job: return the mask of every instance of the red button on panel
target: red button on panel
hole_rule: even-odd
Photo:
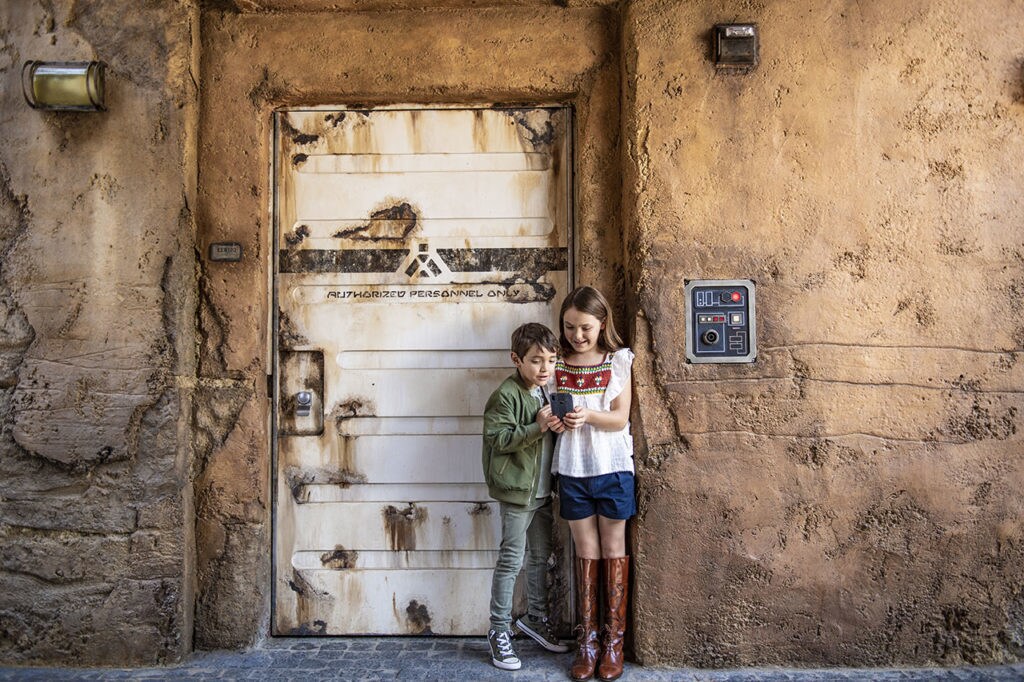
[[[738,302],[742,299],[740,292],[735,291],[731,293],[731,300],[734,302]]]

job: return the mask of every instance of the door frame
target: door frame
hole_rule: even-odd
[[[195,129],[186,130],[197,156],[196,205],[183,214],[183,230],[194,223],[199,254],[206,254],[213,243],[232,242],[243,246],[241,262],[218,264],[200,258],[197,368],[199,387],[185,389],[201,411],[212,401],[228,402],[230,413],[214,421],[198,445],[190,492],[195,504],[195,646],[207,649],[244,647],[269,634],[272,580],[270,411],[267,378],[270,374],[270,300],[273,278],[265,253],[272,241],[273,111],[341,101],[381,107],[399,102],[467,106],[491,102],[572,104],[574,109],[575,281],[600,287],[621,313],[627,301],[627,284],[633,263],[626,258],[627,230],[622,226],[627,144],[622,124],[633,108],[622,29],[625,10],[607,0],[570,7],[544,6],[420,11],[417,2],[399,3],[394,11],[342,11],[315,0],[306,11],[284,11],[270,15],[256,10],[199,7],[190,65],[204,86]],[[383,33],[406,39],[429,33],[443,38],[432,49],[413,53],[378,49]],[[491,43],[510,57],[501,63],[485,61],[465,69],[452,44],[485,51]],[[553,63],[544,56],[558,49],[562,58]],[[311,16],[323,30],[309,33]]]

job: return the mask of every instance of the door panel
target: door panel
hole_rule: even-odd
[[[290,111],[276,114],[275,229],[277,237],[274,297],[277,303],[275,430],[274,634],[483,634],[487,630],[490,580],[500,536],[499,508],[487,495],[480,463],[482,410],[489,395],[512,370],[508,345],[513,328],[528,321],[557,325],[557,307],[570,285],[570,111],[561,108],[460,110]]]

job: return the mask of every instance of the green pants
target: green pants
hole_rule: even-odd
[[[509,630],[511,626],[511,612],[515,581],[524,563],[524,554],[527,554],[526,565],[528,612],[533,617],[545,617],[547,613],[547,564],[551,551],[552,513],[551,497],[536,500],[535,505],[525,506],[500,503],[502,535],[497,562],[493,573],[490,609],[490,627],[497,631]]]

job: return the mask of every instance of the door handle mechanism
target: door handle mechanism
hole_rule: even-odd
[[[280,357],[278,420],[279,436],[320,436],[323,432],[323,400],[325,395],[324,378],[323,352],[318,350],[281,350]]]
[[[296,406],[295,413],[297,417],[307,417],[310,415],[313,401],[313,394],[309,391],[304,390],[296,393],[295,396],[295,402]]]

